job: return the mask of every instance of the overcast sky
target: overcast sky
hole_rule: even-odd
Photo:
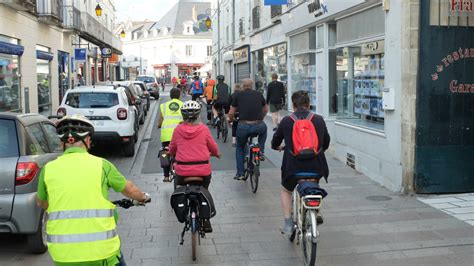
[[[147,19],[154,21],[159,20],[173,5],[179,1],[175,0],[116,0],[115,3],[117,11],[117,22],[121,22],[130,19],[134,21],[141,21]]]

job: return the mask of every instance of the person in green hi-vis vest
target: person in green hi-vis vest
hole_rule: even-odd
[[[55,265],[126,265],[120,250],[120,240],[116,230],[116,226],[118,217],[114,205],[108,199],[108,189],[112,188],[133,200],[134,205],[143,205],[151,200],[150,196],[143,192],[130,181],[126,180],[120,173],[113,164],[104,159],[88,154],[94,129],[90,121],[81,116],[67,116],[58,121],[56,126],[58,135],[63,144],[64,154],[55,160],[48,163],[42,170],[39,177],[37,197],[37,205],[48,212],[48,220],[46,226],[46,239],[49,252]]]

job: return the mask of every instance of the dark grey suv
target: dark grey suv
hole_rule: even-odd
[[[45,224],[46,216],[44,212],[36,206],[36,195],[39,173],[42,167],[48,162],[55,159],[62,151],[60,142],[57,136],[54,124],[43,116],[36,114],[21,114],[0,112],[0,233],[27,234],[28,250],[33,253],[43,253],[47,251],[45,236]]]

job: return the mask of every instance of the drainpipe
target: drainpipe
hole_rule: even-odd
[[[218,71],[217,75],[220,75],[221,73],[221,51],[220,28],[220,1],[218,0],[217,3],[217,12],[218,32]]]

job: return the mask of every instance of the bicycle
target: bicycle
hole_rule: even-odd
[[[200,245],[200,239],[205,237],[205,233],[211,233],[212,231],[205,227],[205,220],[200,212],[205,207],[212,208],[208,206],[208,200],[205,204],[201,199],[201,188],[200,184],[204,181],[202,177],[185,177],[183,181],[186,185],[187,208],[187,214],[183,230],[181,234],[181,238],[180,245],[184,245],[184,236],[186,231],[191,231],[192,258],[194,262],[197,258],[197,246]],[[215,209],[214,212],[215,215]]]
[[[217,138],[218,140],[221,135],[224,144],[225,143],[226,143],[228,135],[228,124],[227,119],[224,112],[224,108],[220,108],[218,111],[218,116],[217,118],[218,120],[216,124]]]
[[[322,224],[322,217],[319,213],[324,195],[325,191],[319,188],[318,180],[319,176],[315,175],[305,175],[299,177],[298,184],[293,193],[292,218],[295,225],[295,228],[289,239],[292,243],[297,236],[297,244],[299,245],[301,240],[303,242],[302,246],[304,257],[304,265],[312,266],[316,264],[317,249],[317,245],[319,237],[318,225]],[[324,191],[324,193],[314,193],[308,194],[299,192],[297,188],[303,185],[303,186],[308,185],[314,188],[318,191]]]
[[[253,138],[257,137],[257,135],[251,135],[248,137],[247,150],[248,148],[246,155],[244,163],[245,163],[244,178],[245,182],[249,177],[253,194],[257,192],[260,173],[259,167],[261,162],[263,158],[260,146],[259,146],[258,142],[253,142]]]
[[[169,155],[169,148],[167,147],[161,147],[159,151],[160,163],[162,168],[166,165],[170,167],[169,178],[170,178],[170,182],[173,182],[173,187],[175,191],[177,187],[176,174],[174,167],[175,158],[171,155]]]

